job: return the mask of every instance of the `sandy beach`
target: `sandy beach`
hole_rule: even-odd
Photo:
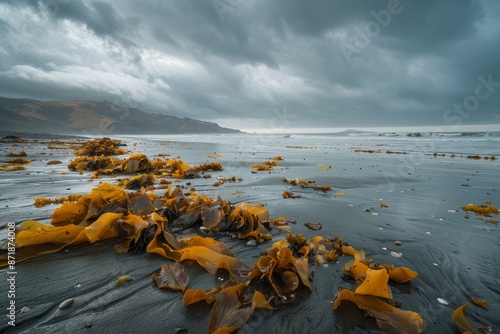
[[[116,136],[128,145],[124,148],[134,153],[142,153],[151,158],[163,153],[192,165],[220,162],[224,170],[211,172],[212,178],[172,179],[173,185],[195,190],[214,199],[219,196],[233,204],[245,202],[263,204],[273,219],[282,216],[297,223],[291,226],[292,233],[302,233],[307,240],[316,236],[338,236],[376,262],[411,268],[419,275],[408,284],[390,284],[394,300],[401,301],[401,309],[418,312],[424,321],[424,333],[460,333],[450,316],[461,304],[468,304],[467,313],[472,324],[492,326],[492,333],[499,332],[498,313],[500,306],[500,232],[493,220],[500,216],[482,217],[460,208],[468,203],[500,205],[499,160],[491,160],[491,156],[500,156],[498,139],[475,139],[388,137],[333,137],[233,134],[220,135],[136,137]],[[151,276],[163,265],[175,263],[156,254],[115,254],[113,238],[93,244],[86,243],[16,263],[15,298],[15,327],[10,326],[5,315],[0,325],[0,331],[7,333],[55,333],[59,332],[114,333],[206,333],[212,306],[202,302],[184,306],[182,292],[158,288]],[[1,238],[7,236],[7,222],[38,221],[49,225],[52,213],[59,205],[36,208],[33,204],[36,197],[52,198],[73,194],[85,194],[102,182],[114,183],[125,175],[107,176],[91,181],[91,172],[80,173],[68,170],[67,164],[75,157],[71,149],[39,139],[20,144],[0,143],[0,161],[8,162],[7,153],[25,151],[31,163],[26,165],[26,170],[0,173]],[[297,299],[274,310],[257,309],[236,333],[381,333],[374,318],[367,317],[351,302],[333,311],[332,303],[339,288],[356,289],[356,281],[345,279],[342,269],[353,257],[341,256],[337,262],[321,266],[310,264],[309,271],[314,271],[311,292],[302,287],[297,290]],[[270,240],[253,246],[222,233],[209,235],[226,244],[238,260],[250,266],[275,242],[287,236],[285,232],[274,229]],[[188,289],[209,289],[220,284],[225,278],[209,274],[198,263],[183,263],[190,280]],[[332,186],[333,190],[324,192],[283,182],[283,178],[315,180],[315,184]],[[9,268],[1,268],[2,281],[0,288],[2,314],[6,313],[9,287],[4,278],[8,276]],[[270,171],[258,171],[249,167],[277,156],[284,158]],[[480,309],[469,301],[470,297],[488,300],[488,310]],[[228,178],[234,176],[243,180],[214,186],[217,177]],[[115,287],[115,280],[126,274],[134,280]],[[308,222],[322,224],[322,230],[314,231],[304,226]],[[75,299],[71,306],[60,310],[59,305],[70,297]],[[291,191],[297,198],[282,198],[283,191]],[[182,233],[199,233],[198,226]],[[60,160],[61,164],[47,165],[50,160]],[[479,155],[480,159],[466,158],[470,155]],[[160,196],[166,191],[159,188],[156,192]]]

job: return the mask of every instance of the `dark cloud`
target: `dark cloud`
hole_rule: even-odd
[[[500,4],[493,0],[433,1],[389,0],[315,1],[283,1],[203,0],[183,1],[163,0],[140,2],[129,0],[116,1],[68,0],[0,1],[0,95],[49,99],[104,99],[154,112],[161,112],[196,118],[221,120],[225,125],[268,128],[279,120],[284,127],[329,127],[423,125],[447,125],[444,112],[474,95],[481,78],[493,77],[493,92],[475,108],[469,117],[460,119],[465,124],[498,123],[500,100],[500,66],[500,48],[498,44]]]

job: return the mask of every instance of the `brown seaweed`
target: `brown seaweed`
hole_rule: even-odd
[[[228,287],[221,291],[215,303],[211,313],[211,318],[207,330],[208,333],[231,333],[245,324],[248,320],[255,309],[255,305],[254,298],[255,294],[254,289],[244,284],[239,284],[235,286]]]
[[[153,274],[152,276],[156,283],[159,288],[166,288],[177,291],[184,291],[189,283],[189,278],[182,265],[178,263],[173,264],[175,265],[162,265],[160,272]]]

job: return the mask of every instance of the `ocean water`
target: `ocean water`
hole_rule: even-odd
[[[349,150],[354,147],[365,149],[377,147],[382,149],[402,152],[430,154],[436,153],[472,155],[500,155],[500,132],[386,132],[382,133],[372,132],[348,132],[344,133],[318,134],[297,134],[293,133],[287,134],[251,134],[247,133],[233,134],[206,134],[184,135],[155,135],[147,136],[148,140],[155,141],[172,140],[170,141],[212,143],[222,145],[241,145],[254,150],[271,147],[280,148],[290,146],[308,146],[327,149],[333,146],[340,150]],[[125,138],[147,139],[143,136],[119,136]]]

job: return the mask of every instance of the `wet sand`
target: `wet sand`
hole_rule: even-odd
[[[321,143],[307,142],[302,147],[283,138],[250,142],[246,139],[228,141],[223,138],[215,143],[190,141],[134,138],[127,137],[128,149],[153,157],[159,153],[167,153],[192,165],[219,160],[225,170],[212,173],[213,179],[181,180],[175,184],[193,187],[202,194],[214,197],[220,196],[234,204],[241,202],[261,203],[269,209],[271,217],[284,216],[299,223],[291,226],[294,233],[303,233],[306,238],[321,235],[339,236],[377,262],[409,267],[420,274],[409,284],[391,286],[395,299],[402,301],[401,308],[418,312],[424,320],[424,333],[459,333],[450,316],[458,306],[468,302],[468,315],[473,323],[493,326],[493,333],[499,330],[497,315],[500,308],[500,233],[497,225],[481,221],[472,213],[466,214],[459,208],[467,203],[481,204],[486,200],[500,206],[499,162],[459,158],[425,156],[418,164],[403,169],[404,155],[380,153],[355,153],[354,149],[386,149],[392,147],[366,141]],[[113,254],[113,240],[95,244],[72,247],[62,252],[39,257],[17,264],[16,297],[16,328],[8,327],[5,317],[0,324],[0,331],[39,333],[70,332],[109,333],[205,333],[212,306],[201,303],[184,306],[181,292],[159,290],[150,276],[162,266],[173,262],[153,254]],[[374,333],[379,332],[374,319],[362,317],[362,312],[351,304],[333,312],[331,303],[339,287],[355,288],[355,283],[342,279],[342,268],[351,258],[346,256],[327,266],[309,268],[315,271],[312,294],[302,289],[297,300],[274,311],[257,310],[238,333],[266,332],[271,333]],[[74,157],[71,150],[49,150],[46,144],[28,143],[13,147],[9,144],[1,144],[0,160],[7,160],[6,152],[25,150],[33,161],[25,171],[1,173],[0,221],[20,223],[25,220],[38,220],[48,224],[55,205],[38,208],[33,207],[33,198],[42,196],[51,198],[75,193],[86,194],[101,181],[114,181],[108,177],[88,183],[90,173],[69,172],[66,165]],[[242,262],[251,266],[272,242],[268,241],[256,246],[247,246],[246,241],[218,235]],[[185,263],[190,280],[189,288],[211,289],[218,280],[195,263],[190,265]],[[292,186],[282,181],[283,177],[315,180],[319,185],[332,185],[334,190],[326,193]],[[248,167],[277,155],[282,156],[281,166],[270,171],[254,172]],[[227,183],[214,188],[215,176],[228,177],[234,176],[244,178],[241,183]],[[469,296],[489,300],[488,310],[479,309],[468,301]],[[311,232],[303,225],[307,222],[322,222],[323,230]],[[118,287],[113,284],[120,275],[133,276],[133,281]],[[57,305],[69,298],[75,298],[74,305],[61,311]],[[302,197],[295,199],[283,199],[281,193],[286,190]],[[285,237],[285,232],[274,231],[273,242]],[[8,288],[4,280],[0,285],[0,295],[6,296]],[[47,160],[60,159],[63,164],[47,166]],[[204,154],[217,152],[223,156],[214,159]],[[403,253],[399,258],[391,256],[390,251]],[[332,166],[331,170],[322,170],[316,165]],[[445,299],[449,305],[439,303],[437,298]],[[6,309],[6,300],[2,297],[2,310]],[[1,268],[2,277],[6,277],[7,269]],[[387,203],[387,208],[380,207],[380,202]],[[2,223],[2,237],[7,233]],[[341,191],[345,196],[334,196]]]

